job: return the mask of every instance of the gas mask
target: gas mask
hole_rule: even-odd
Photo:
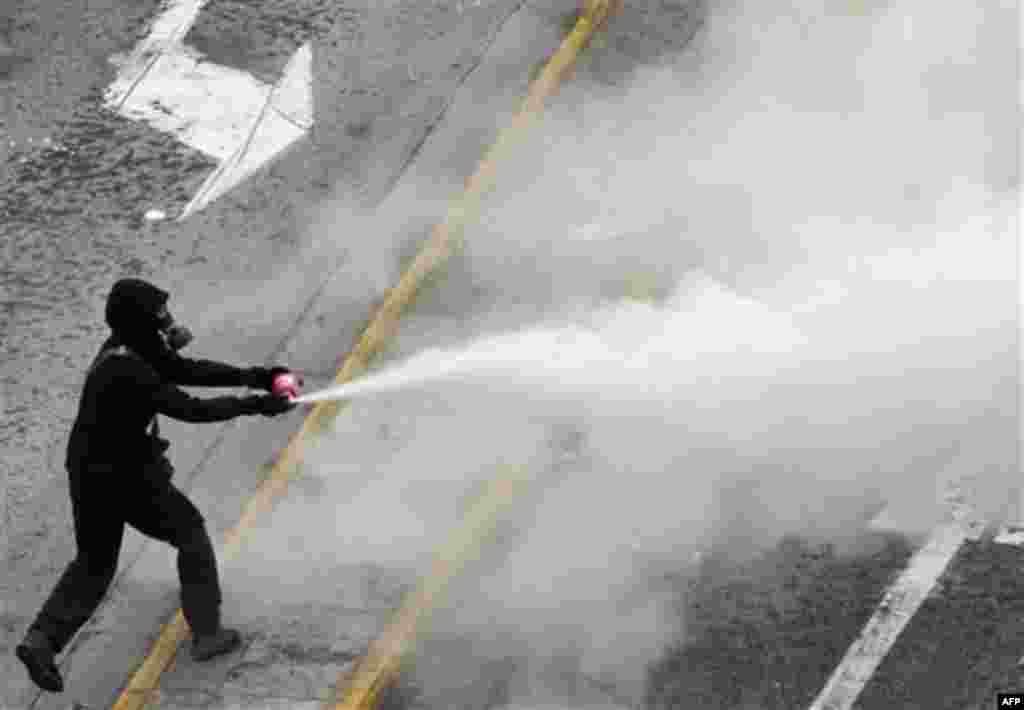
[[[166,343],[170,349],[176,352],[184,348],[192,341],[194,336],[188,328],[182,325],[176,323],[173,317],[164,306],[157,315],[158,323],[158,328]]]

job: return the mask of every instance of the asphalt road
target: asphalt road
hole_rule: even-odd
[[[102,91],[116,73],[115,60],[132,50],[158,8],[158,2],[45,1],[6,4],[0,17],[0,162],[0,214],[3,219],[0,342],[3,420],[0,425],[4,572],[0,586],[2,705],[21,708],[31,690],[10,652],[74,551],[62,457],[83,371],[105,333],[101,305],[112,280],[128,274],[150,278],[171,287],[180,314],[206,312],[189,319],[209,356],[253,364],[290,350],[283,340],[339,259],[312,240],[309,235],[324,218],[317,205],[355,193],[362,209],[381,202],[445,110],[449,97],[476,64],[499,24],[517,4],[483,3],[468,26],[457,13],[431,3],[406,2],[373,10],[365,3],[242,3],[212,0],[186,39],[213,59],[272,80],[297,45],[318,38],[323,62],[343,61],[346,72],[320,72],[315,92],[347,96],[344,111],[332,101],[319,101],[317,136],[301,143],[260,176],[185,224],[149,222],[142,217],[152,207],[176,213],[214,167],[211,160],[153,129],[112,114],[101,105]],[[398,264],[368,282],[355,278],[328,330],[321,316],[300,338],[302,348],[289,362],[321,376],[330,373]],[[646,7],[619,29],[623,50],[610,54],[602,81],[619,80],[635,65],[686,43],[686,24],[667,34]],[[282,263],[301,264],[301,278],[274,283],[288,301],[276,307],[244,305],[231,298],[277,276]],[[425,34],[447,51],[427,53],[417,66],[420,85],[429,85],[411,113],[401,101],[410,90],[405,52]],[[467,174],[496,130],[494,118],[450,165]],[[214,435],[189,429],[178,464],[187,487],[188,451],[201,451]],[[555,32],[571,2],[538,8]],[[511,97],[521,96],[527,76],[511,76]],[[384,243],[374,263],[391,258],[394,246]],[[462,28],[453,44],[445,35],[457,24]],[[355,273],[365,269],[345,256]]]
[[[414,163],[425,140],[444,123],[450,96],[463,84],[516,3],[487,3],[470,25],[437,3],[411,1],[375,9],[368,3],[297,0],[290,2],[211,0],[186,40],[218,62],[273,80],[296,47],[312,38],[325,71],[316,78],[318,129],[261,174],[186,223],[148,222],[142,216],[152,206],[174,213],[214,168],[210,159],[147,127],[112,115],[100,106],[101,92],[116,72],[110,58],[131,50],[159,5],[155,0],[21,0],[0,10],[0,403],[0,475],[2,499],[0,606],[0,707],[22,709],[34,695],[11,651],[74,550],[62,457],[84,367],[105,334],[101,303],[113,279],[136,274],[169,285],[209,357],[250,364],[281,359],[326,379],[392,278],[423,224],[370,244],[351,233],[341,253],[316,236],[341,213],[373,213]],[[649,707],[793,708],[810,701],[913,548],[913,540],[868,534],[844,552],[789,539],[752,562],[708,556],[698,568],[680,564],[678,589],[692,633],[652,669],[645,701]],[[984,707],[995,690],[1024,684],[1014,661],[1023,651],[1020,605],[1020,550],[983,542],[967,547],[864,694],[863,707]],[[596,52],[580,79],[614,83],[685,44],[695,25],[681,3],[635,3],[626,19],[613,26],[608,51]],[[209,481],[199,462],[220,433],[171,425],[181,443],[177,460],[182,487]],[[497,707],[514,671],[494,660],[466,690],[469,705]],[[450,166],[452,185],[469,171],[497,126],[472,125]],[[245,457],[256,462],[268,459],[294,422],[266,435]],[[418,80],[410,80],[408,56],[426,35],[449,47],[416,55]],[[245,490],[209,513],[221,530],[228,527]],[[555,28],[571,3],[531,3]],[[262,283],[278,297],[273,304],[252,304],[245,296]],[[435,647],[469,665],[473,653],[441,639]],[[317,289],[340,268],[349,279],[323,297]],[[520,95],[526,77],[511,75],[506,99]],[[116,659],[125,669],[138,659]]]

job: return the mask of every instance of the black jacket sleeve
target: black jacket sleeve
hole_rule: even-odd
[[[156,412],[181,421],[196,423],[218,422],[230,420],[243,415],[256,413],[250,401],[253,398],[244,398],[229,396],[202,399],[194,397],[172,384],[165,384],[156,389],[152,397]]]
[[[224,387],[258,387],[256,368],[244,368],[209,360],[185,358],[176,353],[169,353],[160,364],[160,374],[168,381],[176,385],[189,386]]]
[[[225,421],[244,415],[257,413],[256,402],[258,398],[227,396],[212,398],[201,398],[193,397],[167,378],[163,366],[159,370],[139,359],[130,361],[130,376],[135,386],[141,388],[148,398],[150,411],[182,421],[196,423],[216,422]],[[215,368],[203,372],[200,365],[200,374],[211,375],[231,376],[233,374],[222,370],[218,373]]]

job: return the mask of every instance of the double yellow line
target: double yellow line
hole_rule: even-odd
[[[428,242],[385,299],[335,377],[336,384],[346,383],[363,372],[396,330],[400,316],[412,300],[425,277],[446,261],[461,244],[463,230],[494,181],[497,160],[515,145],[543,110],[545,100],[554,94],[592,36],[621,5],[621,0],[585,0],[582,12],[574,28],[533,83],[520,111],[484,156],[462,194],[449,209],[444,220],[435,227]],[[469,512],[460,529],[438,555],[431,570],[352,674],[339,677],[336,708],[372,708],[380,692],[393,678],[423,619],[463,563],[472,557],[505,502],[528,481],[525,467],[507,467],[493,482]],[[258,517],[271,509],[302,460],[302,444],[307,435],[320,432],[333,420],[342,405],[338,402],[320,402],[314,408],[278,458],[268,479],[261,485],[247,505],[238,523],[225,536],[222,558],[230,561],[238,552],[244,537]],[[113,706],[113,710],[141,710],[145,708],[162,675],[189,631],[180,608],[161,632],[142,664],[138,667]]]

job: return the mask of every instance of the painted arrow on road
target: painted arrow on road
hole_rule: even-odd
[[[247,72],[205,61],[202,54],[182,42],[207,0],[173,0],[153,22],[148,35],[139,42],[127,59],[119,63],[118,75],[105,92],[105,105],[127,118],[145,122],[159,130],[175,135],[180,141],[217,160],[219,164],[177,217],[183,220],[221,196],[299,139],[312,128],[312,53],[310,43],[301,46],[290,59],[279,82],[267,85]]]

